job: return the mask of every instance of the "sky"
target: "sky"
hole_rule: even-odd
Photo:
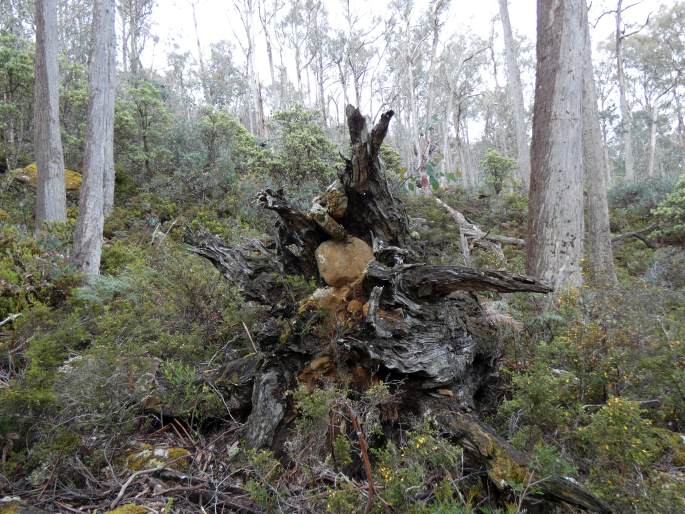
[[[157,37],[157,43],[147,48],[146,65],[162,71],[166,65],[166,51],[175,43],[181,49],[196,54],[196,45],[189,0],[158,0],[157,8],[153,12],[153,32]],[[231,0],[199,0],[197,13],[201,44],[206,49],[212,43],[222,39],[235,40],[241,29]],[[489,35],[493,18],[498,15],[498,0],[452,0],[449,12],[446,17],[444,31],[446,35],[470,29],[483,37]],[[509,7],[511,22],[514,31],[534,41],[536,20],[536,0],[509,0]],[[656,12],[661,4],[673,4],[675,0],[644,0],[627,11],[625,17],[628,22],[643,23],[650,12]],[[366,13],[382,15],[389,0],[350,0],[351,8],[360,16]],[[614,29],[613,16],[604,16],[594,32],[594,41],[604,40]],[[329,17],[332,27],[342,20],[342,0],[325,0],[324,4],[329,12]],[[601,13],[615,5],[615,0],[595,0],[591,3],[590,20],[594,21]],[[417,12],[423,12],[429,4],[429,0],[415,0]],[[258,66],[266,68],[266,55],[258,50]]]
[[[180,52],[187,51],[197,58],[197,52],[190,0],[157,0],[157,7],[153,11],[152,30],[155,42],[147,45],[142,64],[157,71],[164,71],[167,65],[166,53],[175,46]],[[495,46],[498,53],[503,50],[498,0],[451,0],[449,11],[445,16],[442,37],[443,43],[453,34],[470,32],[486,39],[490,36],[494,20],[496,33]],[[233,0],[196,0],[198,4],[196,12],[200,42],[206,57],[211,44],[223,39],[232,41],[236,50],[236,61],[241,62],[242,57],[236,40],[242,36],[242,26],[233,6]],[[514,33],[524,36],[534,45],[536,29],[536,0],[509,0],[509,12]],[[617,0],[587,0],[590,5],[589,19],[592,25],[599,20],[592,32],[593,43],[605,41],[612,36],[615,29],[615,18],[611,15],[600,17],[603,12],[615,8]],[[633,5],[623,16],[628,26],[639,26],[644,24],[650,12],[657,12],[661,5],[673,5],[677,0],[633,0],[624,4]],[[374,15],[384,17],[388,11],[387,6],[390,0],[349,0],[352,11],[362,19],[371,19]],[[262,84],[268,85],[268,63],[263,37],[258,33],[256,50],[257,68]],[[343,26],[343,0],[324,0],[331,27]],[[532,100],[534,81],[534,67],[522,76],[525,96]],[[430,0],[415,0],[415,13],[423,14],[430,4]],[[255,24],[259,24],[255,16]],[[489,81],[492,77],[484,77]]]

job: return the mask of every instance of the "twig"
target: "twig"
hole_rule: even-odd
[[[375,494],[375,490],[370,461],[368,454],[368,449],[365,437],[356,415],[350,405],[347,405],[353,427],[356,432],[358,439],[368,485],[368,501],[365,510],[365,514],[368,514],[371,510]]]
[[[249,330],[247,326],[243,320],[242,324],[246,332],[250,342],[254,351],[254,353],[259,353]]]
[[[22,313],[18,313],[16,314],[12,314],[10,315],[2,321],[0,321],[0,326],[2,326],[13,321],[19,317],[22,316]]]
[[[125,494],[126,490],[136,478],[143,475],[157,472],[163,470],[167,466],[159,466],[159,467],[142,470],[137,471],[130,476],[122,486],[117,496],[110,505],[110,510],[113,510],[121,500]]]

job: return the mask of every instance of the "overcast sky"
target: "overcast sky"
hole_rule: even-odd
[[[160,71],[166,67],[166,52],[174,42],[182,49],[196,54],[195,36],[192,21],[192,12],[188,0],[159,0],[153,15],[153,32],[158,38],[158,43],[147,48],[146,64]],[[450,10],[445,19],[444,36],[468,30],[485,38],[490,34],[491,21],[498,13],[498,0],[452,0]],[[241,28],[235,14],[232,0],[201,0],[197,13],[201,44],[206,48],[212,43],[223,39],[236,40],[235,33],[241,34]],[[534,42],[536,19],[536,0],[509,0],[510,17],[514,31],[525,35]],[[656,12],[661,4],[673,4],[675,0],[645,0],[629,10],[625,16],[628,22],[643,23],[649,12]],[[351,6],[358,15],[370,13],[381,16],[386,12],[387,0],[350,0]],[[342,0],[325,0],[331,25],[335,27],[342,18]],[[594,41],[604,40],[613,30],[614,22],[611,16],[604,16],[594,33]],[[595,20],[603,11],[615,6],[615,0],[594,0],[590,14],[591,21]],[[263,73],[266,68],[266,54],[258,49],[259,66]],[[416,12],[424,12],[429,0],[415,0]]]

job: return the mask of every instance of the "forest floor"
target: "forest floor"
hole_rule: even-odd
[[[497,326],[500,378],[481,417],[535,462],[535,472],[502,491],[493,486],[485,470],[465,457],[465,449],[424,419],[406,427],[401,441],[386,440],[383,431],[393,388],[381,381],[359,396],[338,385],[289,391],[298,409],[292,432],[280,455],[244,446],[244,424],[248,412],[235,411],[232,400],[245,392],[236,363],[249,364],[253,323],[261,315],[209,262],[190,252],[183,238],[187,229],[208,228],[230,244],[269,232],[274,218],[253,206],[250,189],[234,188],[220,198],[200,200],[128,187],[123,176],[115,213],[106,223],[101,276],[85,285],[67,261],[75,215],[75,197],[70,196],[70,221],[37,238],[31,232],[32,188],[29,184],[0,176],[0,448],[1,514],[40,512],[113,512],[124,514],[151,512],[410,512],[414,513],[547,512],[536,496],[537,486],[550,475],[571,476],[617,512],[683,512],[685,506],[685,263],[682,242],[661,240],[656,233],[624,238],[614,245],[620,284],[613,289],[586,287],[560,296],[552,306],[533,294],[478,294]],[[464,264],[458,231],[448,212],[433,199],[406,196],[413,238],[429,264]],[[527,203],[519,194],[473,195],[457,189],[438,192],[439,197],[486,231],[518,238],[525,237]],[[626,186],[611,192],[612,231],[616,234],[638,231],[653,224],[652,211],[665,196]],[[358,442],[342,433],[322,440],[331,422],[352,407],[367,436],[376,496],[372,503]],[[522,273],[524,258],[522,247],[503,245],[505,259],[474,248],[473,265]],[[317,285],[299,277],[286,277],[283,282],[294,303],[306,299]]]

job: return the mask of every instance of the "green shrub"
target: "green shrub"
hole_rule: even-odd
[[[661,201],[653,212],[657,221],[660,225],[659,232],[662,236],[670,240],[681,243],[685,242],[685,174],[678,181],[673,191],[662,201]]]

